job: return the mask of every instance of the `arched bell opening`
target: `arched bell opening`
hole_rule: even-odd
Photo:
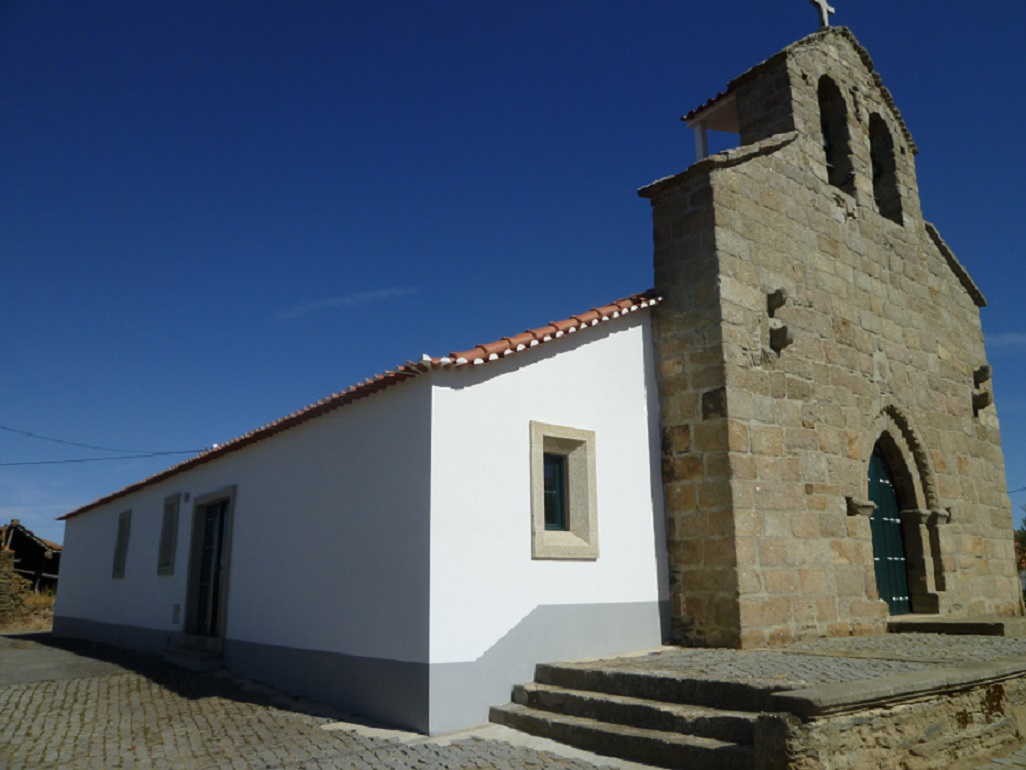
[[[844,97],[836,83],[826,75],[819,80],[817,93],[820,111],[821,133],[829,183],[850,195],[855,195],[855,182],[848,122],[848,111]]]
[[[879,114],[874,113],[870,116],[869,129],[874,198],[878,210],[881,215],[899,224],[902,224],[902,203],[897,178],[897,170],[894,143],[886,123]]]

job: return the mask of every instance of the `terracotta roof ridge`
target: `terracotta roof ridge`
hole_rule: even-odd
[[[231,440],[214,446],[167,469],[63,515],[58,520],[67,520],[119,498],[277,434],[406,380],[442,367],[484,364],[586,328],[656,304],[662,299],[653,289],[626,297],[577,315],[489,343],[480,344],[466,351],[451,353],[447,356],[435,358],[425,354],[419,363],[411,361],[366,379]]]
[[[512,337],[504,337],[491,343],[481,343],[467,350],[451,352],[446,358],[430,359],[433,366],[450,365],[478,365],[490,362],[584,329],[633,311],[656,304],[662,299],[652,289],[626,297],[568,318],[550,322],[543,326],[527,330]]]

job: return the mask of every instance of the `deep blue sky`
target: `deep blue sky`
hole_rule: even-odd
[[[722,89],[727,81],[817,27],[816,12],[806,0],[600,2],[592,0],[297,2],[194,0],[0,0],[0,322],[0,425],[71,441],[132,450],[190,450],[225,441],[409,358],[463,349],[651,286],[650,206],[634,190],[693,162],[693,139],[678,117]],[[835,0],[835,23],[849,26],[868,49],[920,147],[917,165],[924,209],[991,301],[983,311],[1012,490],[1026,486],[1026,314],[1022,238],[1026,193],[1025,2],[940,3],[935,0]],[[63,539],[56,516],[162,468],[185,455],[144,460],[0,467],[0,522],[15,516],[47,538]],[[112,456],[0,431],[0,463]],[[1026,493],[1015,493],[1016,521]]]

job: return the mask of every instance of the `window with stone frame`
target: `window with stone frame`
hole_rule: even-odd
[[[592,431],[532,421],[530,425],[530,473],[532,529],[532,559],[594,560],[598,558],[597,504],[595,466],[595,435]]]

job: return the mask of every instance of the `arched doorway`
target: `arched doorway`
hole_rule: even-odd
[[[869,499],[877,505],[870,519],[876,581],[880,598],[886,601],[892,615],[908,614],[911,610],[909,596],[907,561],[899,504],[894,475],[878,443],[871,456],[869,467]]]

